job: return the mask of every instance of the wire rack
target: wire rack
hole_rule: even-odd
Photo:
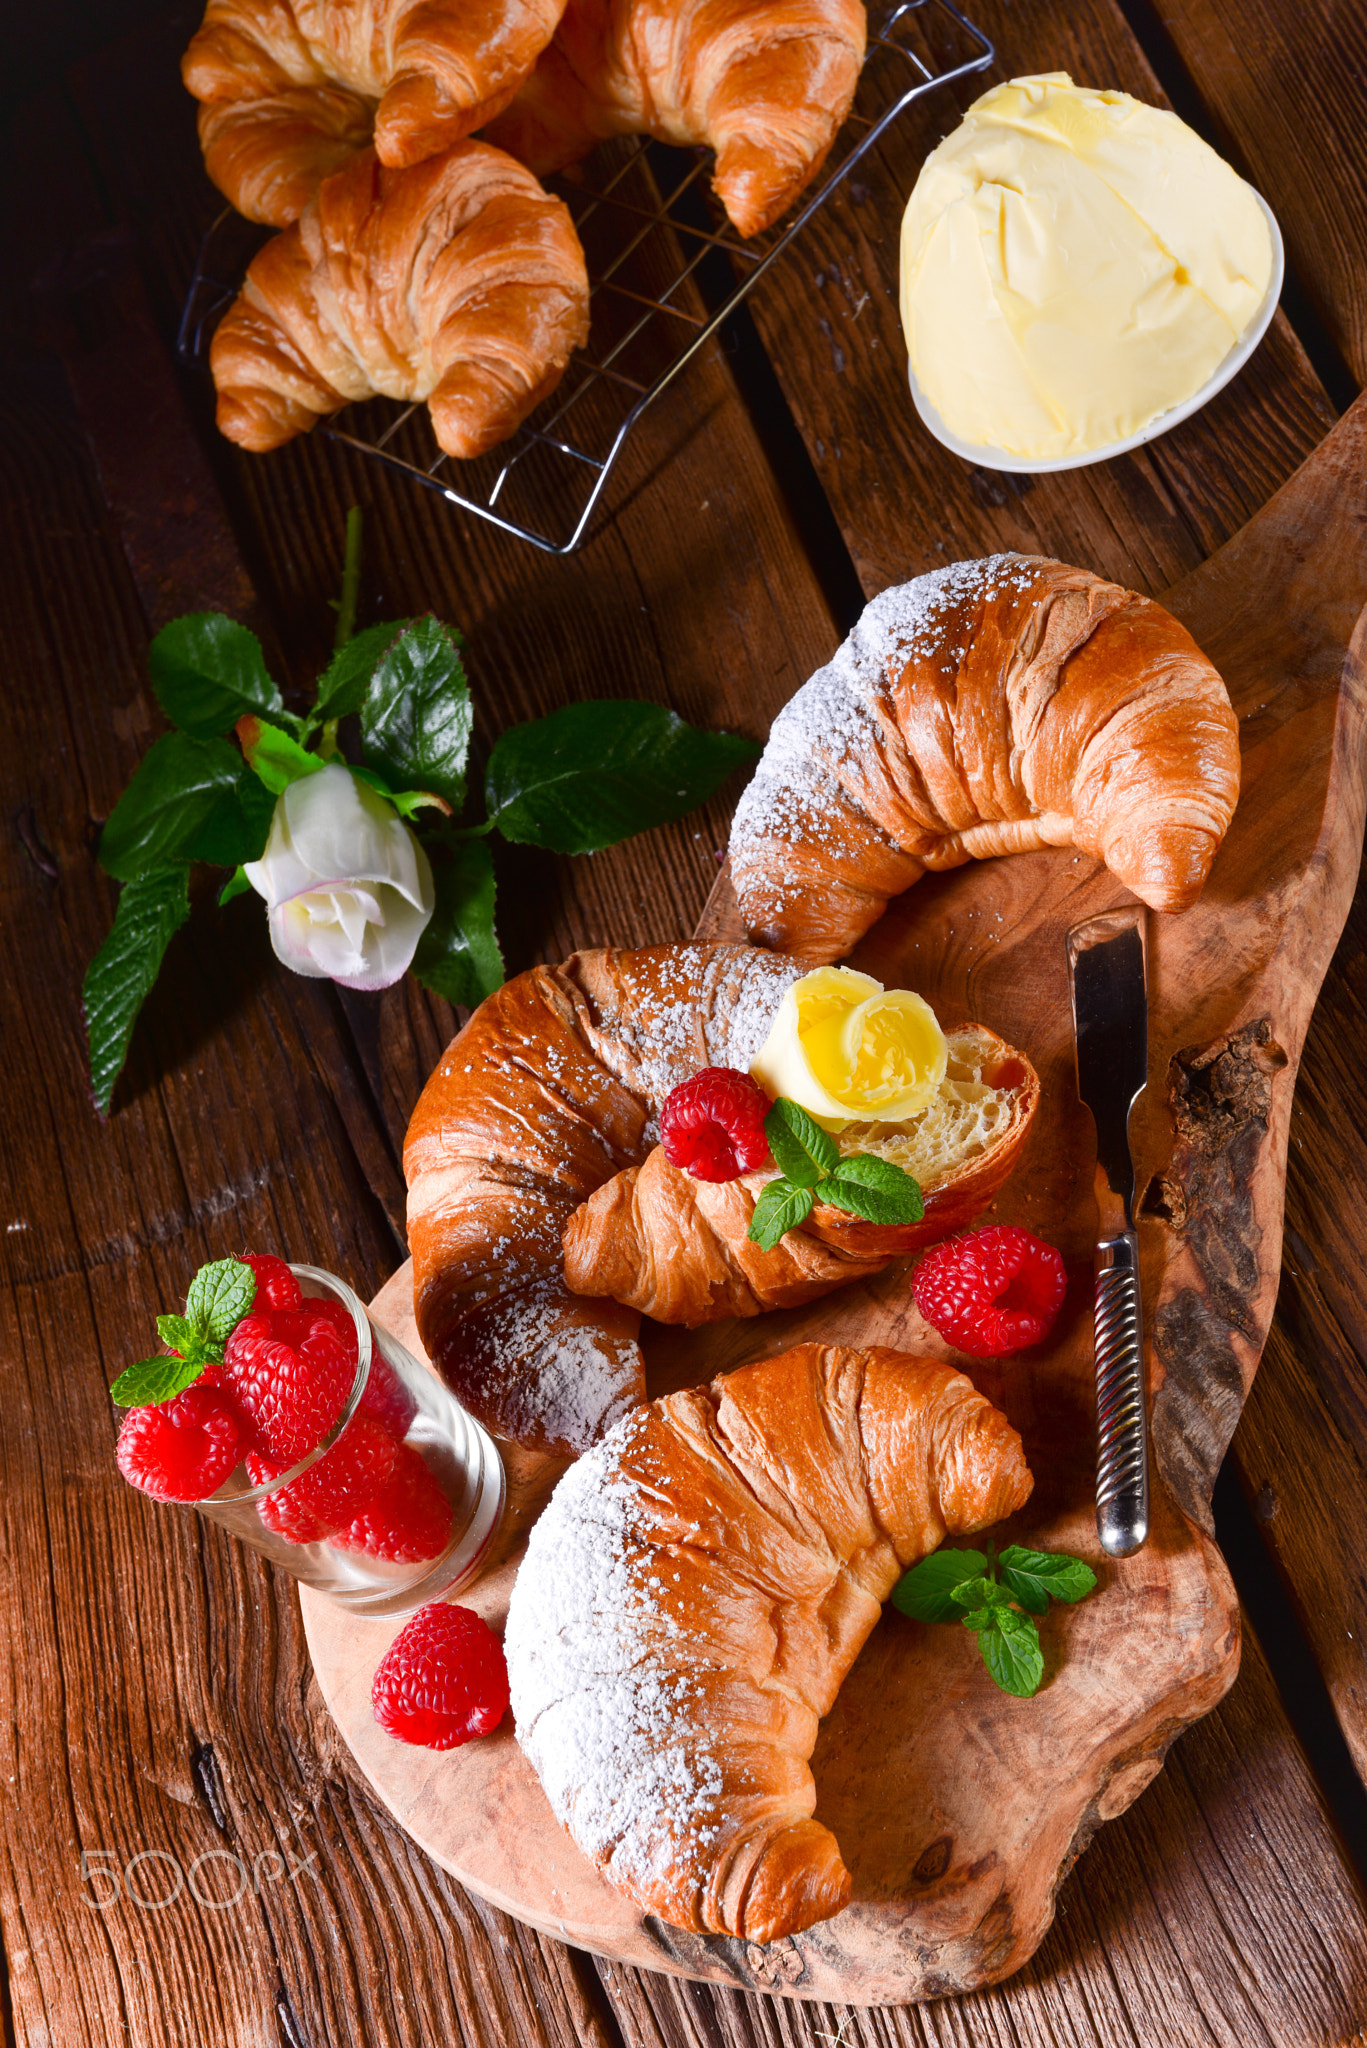
[[[436,447],[426,407],[379,398],[348,407],[321,430],[330,438],[395,470],[465,511],[551,554],[568,555],[582,544],[610,476],[639,419],[681,373],[905,110],[924,95],[989,66],[994,46],[949,0],[906,0],[872,36],[856,100],[820,186],[789,224],[743,242],[731,229],[709,188],[710,151],[672,149],[642,138],[602,145],[573,176],[545,181],[568,206],[585,250],[590,286],[590,335],[558,386],[511,439],[484,458],[459,462]],[[250,247],[265,238],[227,209],[204,236],[182,318],[177,349],[184,360],[204,359],[215,323],[237,292]]]

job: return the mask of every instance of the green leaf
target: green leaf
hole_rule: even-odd
[[[259,640],[246,628],[220,613],[197,613],[176,618],[155,637],[149,651],[149,668],[157,699],[170,721],[186,733],[199,738],[211,738],[228,733],[244,713],[251,712],[298,726],[284,708],[280,692],[267,670]]]
[[[256,1295],[256,1280],[251,1268],[239,1260],[227,1259],[206,1264],[200,1268],[191,1284],[187,1298],[187,1313],[195,1325],[217,1344],[224,1344],[238,1323],[250,1310]]]
[[[169,941],[189,916],[188,867],[180,864],[159,867],[127,883],[120,896],[114,926],[89,967],[83,983],[83,999],[89,1042],[91,1082],[97,1108],[106,1115],[117,1078],[122,1068],[138,1011],[155,981]]]
[[[238,868],[246,861],[259,859],[267,843],[276,800],[245,762],[238,761],[238,780],[233,792],[223,792],[201,826],[190,836],[185,847],[185,857],[220,866]]]
[[[473,1007],[501,986],[505,978],[505,969],[494,928],[495,885],[492,858],[483,840],[461,841],[451,858],[432,862],[437,907],[420,940],[412,963],[414,972],[424,984],[453,1003]]]
[[[309,731],[324,722],[359,712],[362,708],[375,670],[382,657],[412,622],[396,621],[371,626],[354,635],[336,652],[319,682],[317,700],[308,722]]]
[[[920,1222],[925,1214],[921,1185],[902,1168],[875,1155],[863,1154],[841,1159],[836,1172],[817,1187],[817,1199],[878,1225],[900,1225]]]
[[[922,1560],[905,1573],[892,1592],[891,1601],[904,1614],[925,1622],[943,1622],[959,1619],[961,1611],[952,1598],[955,1588],[966,1581],[980,1577],[986,1569],[987,1560],[984,1554],[971,1550],[941,1550]]]
[[[377,663],[361,708],[362,747],[368,763],[386,777],[393,787],[434,792],[459,812],[465,798],[465,773],[472,721],[472,708],[459,651],[460,637],[430,615],[409,627]]]
[[[779,1098],[765,1117],[764,1126],[774,1160],[790,1183],[799,1187],[814,1188],[823,1177],[831,1174],[839,1164],[839,1152],[834,1140],[801,1105],[787,1098]]]
[[[178,1357],[161,1356],[140,1360],[128,1368],[116,1379],[109,1391],[114,1403],[126,1408],[157,1404],[171,1399],[197,1380],[203,1371],[203,1360],[188,1362]]]
[[[157,1317],[156,1324],[159,1337],[163,1343],[183,1357],[197,1344],[202,1334],[196,1324],[179,1315],[164,1314]]]
[[[217,900],[219,907],[222,907],[239,895],[251,892],[253,886],[246,874],[243,866],[239,865],[229,880],[220,891]]]
[[[791,1185],[787,1180],[781,1178],[766,1185],[758,1197],[746,1236],[766,1251],[774,1249],[784,1235],[804,1222],[814,1206],[811,1188]]]
[[[214,857],[193,850],[238,812],[242,761],[235,747],[225,739],[200,740],[178,732],[158,738],[143,759],[116,806],[102,834],[98,856],[107,872],[127,882],[169,861]],[[236,865],[240,855],[224,864]]]
[[[999,1606],[1010,1606],[1012,1599],[1011,1593],[988,1576],[981,1576],[965,1580],[951,1591],[951,1600],[960,1607],[977,1609]]]
[[[401,816],[410,820],[419,809],[434,808],[449,816],[451,807],[445,799],[430,792],[414,790],[394,791],[378,773],[368,768],[346,763],[354,777],[372,788],[396,809]]]
[[[978,1640],[985,1664],[1000,1690],[1019,1697],[1030,1697],[1036,1693],[1043,1675],[1043,1657],[1036,1625],[1030,1616],[1014,1608],[993,1607],[982,1611],[990,1616],[991,1625],[980,1628]]]
[[[631,700],[597,701],[566,706],[546,717],[511,729],[496,742],[487,767],[485,795],[489,815],[507,839],[569,854],[599,850],[653,826],[678,818],[710,797],[733,770],[753,760],[760,749],[735,735],[700,731],[662,707]]]
[[[1022,1605],[1037,1614],[1046,1613],[1050,1597],[1072,1604],[1085,1597],[1097,1584],[1096,1573],[1082,1560],[1064,1553],[1053,1554],[1034,1551],[1012,1545],[1001,1553],[998,1564],[1002,1579]]]
[[[278,797],[293,782],[321,770],[326,764],[318,754],[309,751],[277,727],[249,716],[240,721],[237,729],[243,755],[252,771],[272,794]]]

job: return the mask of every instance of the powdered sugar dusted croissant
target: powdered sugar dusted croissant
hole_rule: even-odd
[[[256,452],[276,447],[348,403],[380,393],[404,400],[427,400],[438,444],[452,456],[477,456],[510,434],[559,380],[571,351],[586,337],[588,287],[583,255],[567,211],[520,164],[483,143],[467,142],[406,170],[387,171],[368,150],[325,181],[299,221],[257,253],[240,295],[215,332],[210,361],[218,392],[217,424],[227,437]]]
[[[571,1290],[590,1295],[606,1295],[661,1322],[692,1326],[799,1305],[962,1228],[989,1203],[1012,1171],[1026,1140],[1039,1098],[1039,1080],[1029,1061],[984,1027],[966,1026],[949,1031],[947,1075],[932,1105],[905,1124],[851,1125],[837,1139],[843,1153],[874,1152],[911,1172],[923,1189],[925,1213],[921,1223],[881,1227],[822,1204],[768,1252],[746,1237],[759,1193],[773,1174],[772,1168],[727,1182],[702,1181],[670,1165],[658,1145],[640,1167],[629,1167],[595,1192],[571,1217],[565,1233],[565,1275]]]
[[[950,1535],[976,1532],[1022,1506],[1033,1487],[1017,1433],[960,1372],[887,1349],[836,1349],[811,1344],[651,1405],[628,1418],[561,1479],[531,1538],[511,1599],[506,1641],[516,1732],[558,1818],[603,1874],[642,1907],[678,1927],[765,1943],[833,1916],[849,1902],[852,1886],[834,1836],[812,1817],[817,1796],[809,1765],[818,1729],[900,1574]]]
[[[719,945],[593,951],[518,976],[479,1007],[432,1073],[410,1121],[404,1153],[417,1325],[428,1354],[458,1397],[486,1426],[531,1448],[580,1452],[645,1395],[636,1314],[613,1301],[571,1294],[564,1277],[562,1239],[570,1215],[596,1187],[647,1156],[653,1142],[652,1119],[673,1087],[710,1063],[749,1068],[798,969],[794,963],[755,948]]]
[[[750,236],[776,220],[817,171],[849,109],[865,52],[866,22],[863,0],[569,0],[559,31],[522,93],[490,131],[490,138],[543,175],[575,162],[603,138],[628,133],[648,133],[675,144],[711,146],[716,152],[715,188],[738,231]]]
[[[181,64],[185,85],[201,103],[200,136],[209,174],[238,210],[255,220],[283,227],[298,217],[321,181],[373,138],[381,162],[398,168],[444,151],[507,106],[556,28],[565,0],[211,0]]]
[[[775,719],[763,758],[736,811],[730,842],[731,872],[749,933],[813,963],[837,961],[920,874],[991,855],[1071,843],[1104,862],[1117,879],[1155,909],[1180,911],[1197,899],[1238,800],[1239,729],[1221,678],[1178,621],[1150,600],[1055,560],[1008,555],[951,565],[875,597],[831,663],[811,678]]]

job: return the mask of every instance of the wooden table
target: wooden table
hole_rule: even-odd
[[[1284,1276],[1277,1322],[1216,1494],[1217,1525],[1247,1609],[1243,1672],[1227,1702],[1179,1743],[1156,1784],[1094,1843],[1062,1889],[1056,1925],[1030,1967],[994,1991],[922,2008],[856,2013],[787,2005],[595,1963],[467,1898],[401,1836],[354,1774],[313,1688],[292,1588],[191,1515],[156,1509],[118,1479],[106,1386],[201,1259],[235,1248],[283,1248],[377,1287],[403,1254],[401,1141],[409,1108],[454,1019],[411,984],[365,999],[278,970],[252,902],[193,917],[143,1023],[108,1125],[88,1108],[77,988],[115,901],[93,858],[99,825],[160,722],[144,673],[149,634],[175,612],[217,605],[255,622],[300,684],[325,658],[346,507],[367,512],[363,620],[434,608],[468,632],[481,739],[569,698],[634,693],[755,735],[846,629],[867,592],[955,557],[1017,547],[1071,558],[1141,589],[1160,590],[1201,561],[1273,493],[1367,380],[1367,16],[1324,0],[1179,0],[1163,20],[1147,0],[974,0],[1005,75],[1052,68],[1178,105],[1269,197],[1288,241],[1285,309],[1249,369],[1201,416],[1139,456],[1033,483],[966,469],[924,437],[907,402],[895,309],[896,221],[919,160],[954,118],[947,98],[926,102],[645,427],[609,493],[609,519],[580,556],[552,561],[482,528],[318,439],[257,462],[216,443],[202,387],[172,370],[168,348],[199,232],[214,210],[174,65],[195,10],[110,2],[30,30],[7,167],[6,315],[0,569],[9,734],[4,750],[5,1217],[0,1862],[6,2041],[339,2048],[434,2041],[686,2048],[746,2043],[1257,2044],[1310,2048],[1367,2040],[1367,1488],[1367,964],[1367,897],[1360,895],[1313,1025],[1293,1112]],[[584,944],[682,938],[694,925],[727,830],[723,801],[676,826],[581,862],[502,859],[500,922],[512,969]]]

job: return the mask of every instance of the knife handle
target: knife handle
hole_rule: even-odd
[[[1148,1439],[1146,1414],[1142,1316],[1138,1264],[1138,1242],[1133,1231],[1098,1243],[1095,1258],[1095,1351],[1097,1438],[1096,1517],[1101,1546],[1110,1556],[1125,1557],[1138,1550],[1147,1537],[1149,1522]]]

